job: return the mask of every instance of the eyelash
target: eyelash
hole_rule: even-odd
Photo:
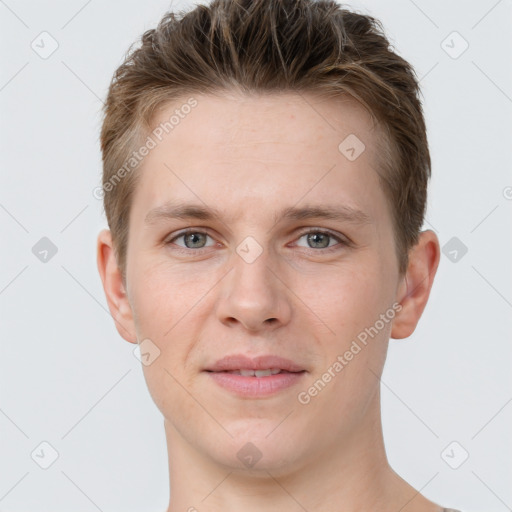
[[[331,247],[321,248],[317,249],[311,248],[304,248],[308,253],[313,254],[327,253],[329,254],[340,249],[340,246],[350,246],[351,242],[343,239],[339,236],[327,230],[316,228],[318,229],[309,229],[300,233],[297,239],[298,240],[304,236],[310,234],[319,234],[326,235],[336,240],[339,243]],[[209,233],[199,228],[190,228],[180,232],[171,238],[166,240],[165,244],[169,245],[178,239],[192,233],[199,233],[208,236],[213,239]],[[177,247],[176,251],[182,253],[189,254],[192,252],[196,254],[201,254],[212,247],[204,247],[195,249],[178,246]]]

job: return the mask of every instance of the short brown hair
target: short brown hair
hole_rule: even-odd
[[[215,0],[208,5],[198,5],[191,11],[165,14],[156,28],[145,32],[137,49],[130,48],[123,63],[116,71],[111,81],[105,106],[101,138],[103,162],[103,192],[104,208],[113,239],[117,262],[124,278],[131,201],[139,172],[120,172],[133,150],[147,136],[153,116],[165,104],[195,93],[214,94],[236,88],[244,92],[313,92],[332,97],[348,94],[362,104],[379,124],[386,149],[379,165],[381,183],[392,213],[396,250],[401,274],[407,269],[409,249],[417,243],[426,210],[427,188],[431,165],[418,81],[411,65],[393,51],[380,22],[373,17],[349,11],[333,0]]]

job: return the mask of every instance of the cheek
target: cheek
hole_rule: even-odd
[[[199,318],[201,299],[206,293],[204,279],[200,280],[195,276],[180,269],[179,272],[161,264],[140,264],[132,274],[132,299],[138,337],[142,340],[148,338],[154,343],[159,351],[158,357],[149,365],[143,365],[143,371],[149,392],[158,408],[168,417],[179,417],[186,421],[193,412],[193,407],[183,390],[183,386],[187,389],[191,386],[184,368],[187,356],[194,346],[194,342],[203,319]]]
[[[141,261],[138,265],[139,270],[133,271],[132,298],[137,320],[138,328],[143,336],[148,337],[154,336],[158,340],[163,342],[182,326],[184,321],[190,325],[190,315],[193,311],[194,307],[208,291],[207,279],[192,271],[188,273],[187,269],[161,264],[148,264]]]
[[[322,418],[322,421],[338,426],[350,427],[347,417],[355,426],[373,398],[379,382],[378,378],[386,358],[388,336],[391,323],[387,323],[376,331],[371,329],[390,306],[389,301],[390,295],[385,275],[381,271],[379,263],[375,260],[374,265],[366,264],[349,269],[348,267],[331,271],[329,278],[319,280],[323,286],[314,293],[310,291],[309,298],[304,301],[332,331],[327,335],[319,334],[323,324],[316,329],[316,351],[320,362],[310,380],[303,390],[312,398],[304,411],[312,418]]]
[[[377,265],[373,265],[361,263],[344,267],[330,268],[323,276],[317,275],[314,279],[302,277],[297,280],[296,286],[297,294],[317,317],[322,320],[329,332],[328,343],[332,345],[333,335],[338,341],[338,345],[348,342],[364,328],[373,324],[380,314],[385,311],[389,294],[385,283]]]

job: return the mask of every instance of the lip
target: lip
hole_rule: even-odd
[[[304,368],[290,360],[278,356],[266,355],[250,358],[242,354],[236,354],[227,356],[219,360],[213,365],[204,371],[219,386],[238,396],[248,398],[257,398],[271,396],[296,384],[302,379],[306,372]],[[227,371],[244,369],[263,370],[272,368],[278,368],[286,372],[262,377],[248,376],[226,373]]]
[[[258,370],[263,370],[273,368],[277,368],[289,372],[300,372],[305,370],[304,368],[288,359],[273,355],[262,355],[254,358],[250,358],[242,354],[234,354],[226,356],[219,360],[211,366],[205,369],[206,371],[217,372],[245,369]]]

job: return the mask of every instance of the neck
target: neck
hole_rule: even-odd
[[[165,426],[168,451],[171,499],[167,512],[221,512],[275,510],[282,512],[300,512],[318,510],[327,512],[372,510],[376,512],[400,511],[405,512],[441,512],[442,508],[427,500],[395,473],[389,465],[384,448],[380,410],[380,395],[378,389],[362,423],[348,435],[327,450],[303,461],[300,465],[288,470],[268,468],[249,472],[217,463],[205,453],[197,451],[166,419]]]

